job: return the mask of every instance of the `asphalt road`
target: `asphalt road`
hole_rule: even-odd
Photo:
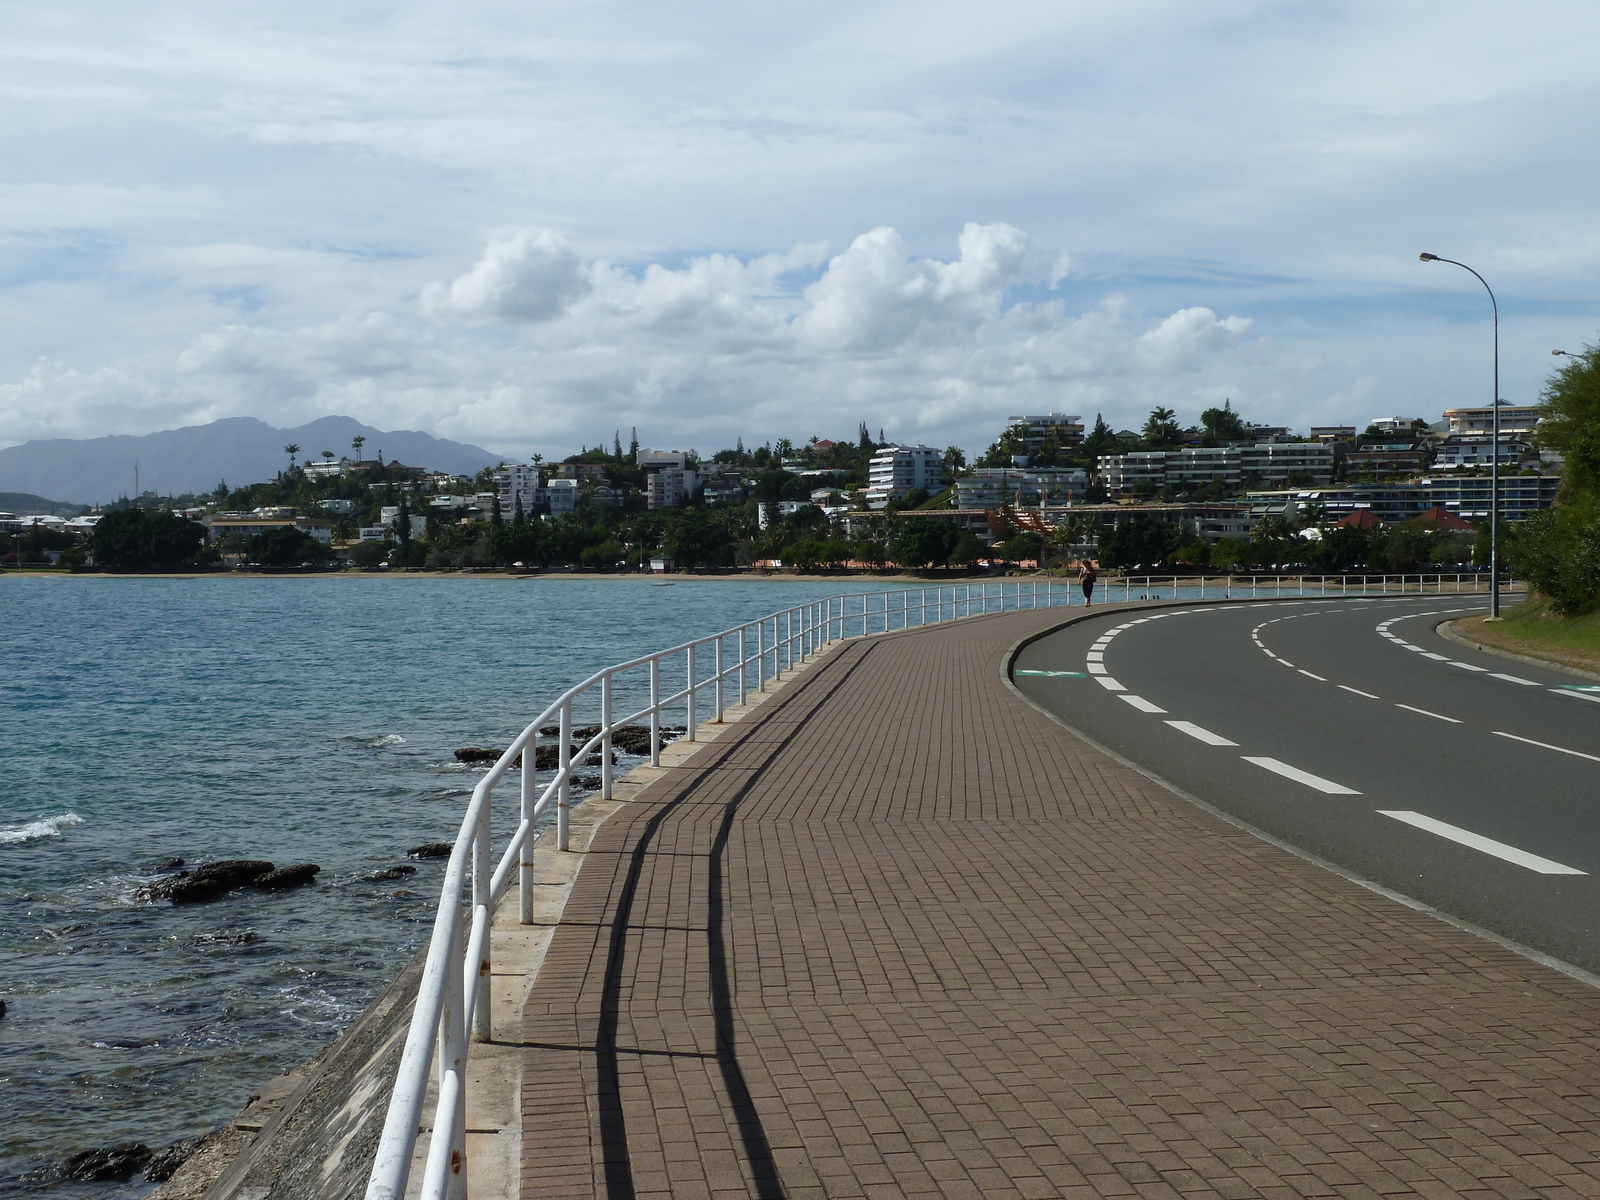
[[[1445,596],[1402,600],[1303,600],[1111,610],[1027,646],[1015,663],[1015,682],[1030,698],[1102,744],[1196,797],[1358,875],[1588,970],[1600,972],[1600,683],[1463,648],[1435,632],[1442,621],[1487,610],[1481,598]]]

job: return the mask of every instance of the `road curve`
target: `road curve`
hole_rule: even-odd
[[[1600,973],[1600,687],[1570,675],[1474,651],[1443,639],[1435,630],[1441,622],[1487,609],[1480,597],[1435,596],[1391,600],[1317,599],[1110,610],[1025,646],[1014,664],[1014,681],[1026,695],[1073,727],[1188,793],[1287,842],[1366,878],[1568,962]]]

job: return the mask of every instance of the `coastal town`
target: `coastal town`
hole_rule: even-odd
[[[1067,568],[1085,560],[1109,569],[1387,571],[1470,565],[1491,506],[1491,464],[1498,459],[1501,518],[1514,523],[1555,503],[1561,453],[1541,443],[1539,406],[1501,404],[1496,441],[1492,408],[1447,408],[1439,418],[1380,416],[1361,426],[1290,427],[1252,424],[1226,403],[1184,427],[1170,408],[1155,408],[1138,431],[1062,413],[1012,416],[982,454],[873,437],[865,422],[849,440],[778,440],[702,453],[641,446],[637,434],[554,461],[503,462],[467,477],[369,455],[361,437],[341,453],[285,446],[286,466],[271,480],[191,496],[141,495],[75,515],[0,513],[6,565],[21,569],[470,571],[474,570],[703,571]]]

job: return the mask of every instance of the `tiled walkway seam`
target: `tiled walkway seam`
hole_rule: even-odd
[[[524,1196],[1600,1196],[1600,992],[1335,876],[1195,808],[1084,744],[1006,691],[999,674],[1006,648],[1061,615],[1041,612],[989,617],[856,642],[837,649],[804,680],[646,790],[598,831],[524,1013]]]

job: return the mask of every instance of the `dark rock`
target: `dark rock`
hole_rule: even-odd
[[[417,868],[410,865],[397,865],[381,870],[372,872],[363,877],[366,882],[379,882],[404,878],[415,873]]]
[[[269,890],[280,890],[302,886],[311,882],[320,871],[320,866],[316,864],[303,863],[272,870],[261,875],[251,883],[254,888]]]
[[[406,852],[408,857],[420,859],[433,859],[448,858],[453,850],[453,843],[435,842],[421,845],[410,849]]]
[[[0,1019],[2,1019],[6,1016],[7,1010],[7,1004],[5,1000],[0,1000]]]
[[[573,776],[571,780],[573,787],[580,790],[596,791],[602,787],[602,780],[600,776],[586,775],[584,776]]]
[[[172,857],[143,868],[147,874],[160,874],[175,871],[185,866],[185,859],[178,857]]]
[[[454,750],[454,754],[457,760],[464,763],[488,762],[493,763],[499,759],[503,751],[494,749],[479,747],[465,747]]]
[[[206,878],[186,873],[158,892],[155,888],[151,889],[156,898],[165,898],[176,904],[207,902],[216,899],[233,889],[226,881],[218,878]]]
[[[193,1138],[173,1144],[153,1152],[144,1170],[143,1178],[150,1182],[163,1182],[169,1179],[198,1148],[204,1138]]]
[[[76,1180],[95,1181],[125,1180],[151,1160],[152,1154],[150,1147],[143,1143],[129,1142],[105,1148],[85,1151],[70,1157],[62,1164],[62,1172],[65,1177]]]
[[[213,900],[234,889],[248,884],[274,870],[274,864],[264,860],[221,860],[200,865],[191,872],[181,872],[167,880],[160,880],[148,890],[152,898],[168,898],[174,903],[192,903]]]

